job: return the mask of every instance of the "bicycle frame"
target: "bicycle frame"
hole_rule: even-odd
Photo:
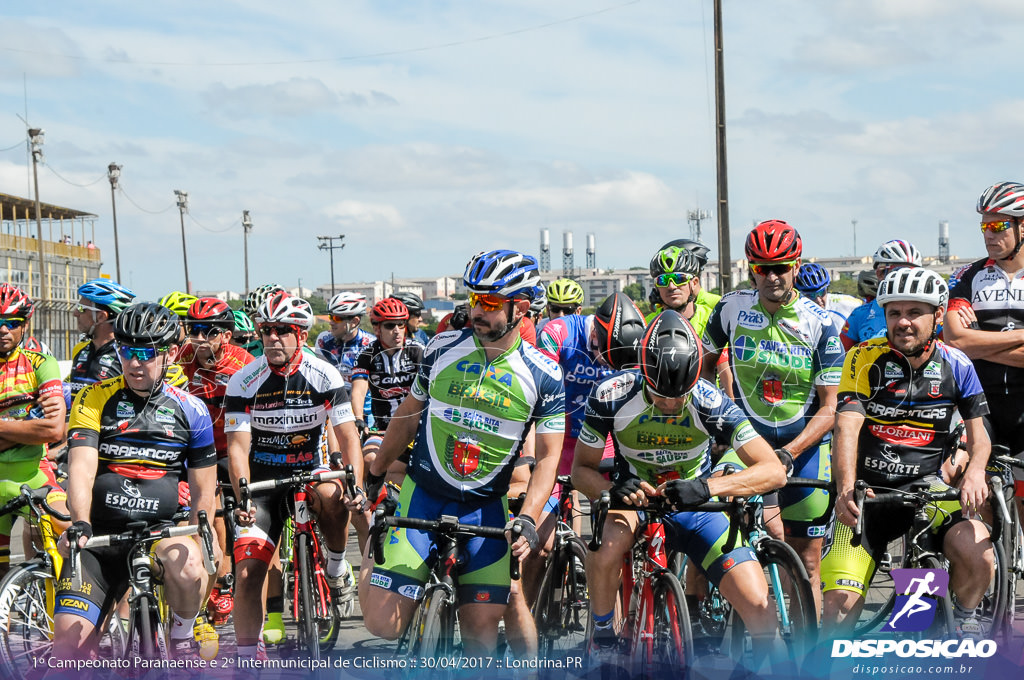
[[[633,549],[624,556],[622,581],[623,587],[623,610],[627,612],[637,611],[638,616],[628,616],[624,626],[631,626],[634,621],[639,624],[636,630],[623,629],[623,637],[632,641],[634,651],[642,644],[649,659],[654,654],[654,596],[651,578],[657,574],[668,571],[668,560],[665,542],[665,526],[659,514],[653,512],[653,517],[649,518],[638,530],[637,539]]]
[[[293,492],[294,504],[292,542],[294,547],[294,542],[299,535],[304,534],[308,536],[313,552],[315,591],[317,599],[316,605],[320,611],[326,611],[331,607],[330,590],[323,564],[319,557],[323,554],[318,534],[314,529],[308,503],[308,494],[307,485],[295,486]],[[300,598],[293,595],[292,600],[293,617],[296,621],[300,620]],[[297,550],[292,549],[292,571],[293,577],[297,577],[299,570],[297,562],[298,557]]]

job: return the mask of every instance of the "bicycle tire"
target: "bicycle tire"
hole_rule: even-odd
[[[812,588],[806,569],[793,548],[784,542],[772,537],[758,542],[755,548],[758,559],[766,573],[765,577],[769,587],[769,600],[776,611],[785,611],[789,620],[788,626],[780,625],[779,633],[789,652],[791,658],[799,664],[814,647],[817,640],[817,619]],[[745,650],[745,627],[740,616],[733,616],[733,650]],[[770,568],[774,564],[779,572],[778,581],[773,577]],[[790,588],[785,587],[786,582],[791,584]]]
[[[867,589],[864,606],[853,629],[853,636],[860,637],[878,630],[885,624],[891,614],[895,599],[894,583],[890,574],[876,568],[875,572]],[[891,556],[892,562],[892,568],[903,568],[907,559],[906,546],[906,535],[902,534],[888,542],[885,552]]]
[[[297,623],[299,631],[299,642],[309,655],[312,660],[320,660],[320,634],[317,623],[313,601],[314,595],[313,590],[314,586],[315,570],[312,563],[312,553],[308,534],[301,533],[295,536],[295,549],[294,558],[297,565],[295,576],[295,596],[299,606],[299,615]]]
[[[0,677],[23,680],[34,667],[34,658],[48,659],[52,650],[52,639],[53,621],[47,610],[46,582],[49,574],[43,562],[36,562],[13,567],[0,582]]]
[[[951,639],[956,637],[956,624],[953,612],[951,597],[948,595],[937,598],[937,610],[931,627],[919,634],[920,639]],[[937,569],[949,571],[944,562],[934,555],[925,555],[920,560],[918,567],[922,569]]]
[[[1006,568],[1006,599],[1004,612],[1000,625],[1004,644],[1011,644],[1014,630],[1014,623],[1018,616],[1018,606],[1017,587],[1020,571],[1024,566],[1024,540],[1015,498],[1011,498],[1008,504],[1010,512],[1010,531],[1006,532],[1002,538]]]
[[[670,572],[662,572],[652,576],[650,585],[653,595],[653,616],[654,630],[644,632],[642,622],[646,619],[645,612],[640,611],[636,620],[637,626],[633,638],[631,665],[631,677],[652,680],[674,676],[685,676],[694,656],[692,632],[683,589],[675,575]],[[650,648],[643,641],[646,635],[653,636]]]
[[[1002,541],[993,543],[994,568],[992,579],[977,610],[977,616],[985,631],[990,637],[994,637],[998,634],[1008,634],[1005,629],[1008,603],[1011,598],[1008,588],[1008,564]]]
[[[431,669],[430,677],[434,680],[454,677],[456,670],[451,663],[455,656],[455,611],[448,591],[441,586],[430,591],[423,615],[423,629],[413,653],[418,658],[435,659],[438,663],[437,669]]]
[[[561,546],[559,550],[551,555],[544,573],[533,610],[533,614],[537,629],[540,658],[565,658],[572,652],[583,652],[587,641],[587,630],[589,618],[589,600],[585,576],[581,578],[581,568],[585,566],[587,550],[581,538],[573,536]]]

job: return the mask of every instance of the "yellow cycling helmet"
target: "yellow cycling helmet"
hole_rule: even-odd
[[[180,291],[174,291],[165,296],[158,301],[159,304],[169,309],[181,318],[186,317],[189,307],[198,299],[196,296]]]
[[[584,300],[584,292],[580,285],[571,279],[565,278],[561,278],[553,281],[548,287],[546,293],[546,297],[549,304],[562,305],[582,305]]]

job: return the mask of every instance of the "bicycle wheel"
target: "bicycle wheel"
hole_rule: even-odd
[[[46,582],[50,575],[49,570],[41,563],[29,563],[24,565],[13,567],[0,583],[0,676],[20,680],[41,675],[33,672],[35,658],[48,659],[51,655],[53,622],[47,606]]]
[[[919,635],[919,639],[952,639],[956,637],[956,622],[953,614],[952,601],[950,596],[937,597],[937,610],[931,627]],[[920,559],[919,569],[937,569],[948,570],[948,564],[933,555],[926,555]]]
[[[793,549],[787,544],[776,539],[765,539],[758,542],[755,549],[759,560],[763,567],[769,588],[769,602],[778,614],[780,636],[786,645],[793,660],[801,662],[817,642],[817,620],[812,589],[805,567]],[[747,648],[745,626],[739,616],[733,616],[733,649],[736,656]]]
[[[295,538],[295,550],[294,559],[296,564],[295,577],[295,597],[299,607],[299,613],[297,623],[299,631],[299,642],[309,655],[311,659],[320,660],[320,635],[314,602],[316,585],[314,581],[315,577],[315,568],[312,562],[313,557],[308,534],[300,533]]]
[[[884,625],[891,613],[895,598],[894,583],[889,570],[896,568],[903,568],[906,560],[906,535],[901,535],[889,541],[884,554],[889,556],[887,563],[877,564],[875,572],[865,596],[865,602],[854,628],[854,635],[860,637],[879,629]]]
[[[431,669],[430,678],[452,678],[456,671],[453,664],[455,653],[455,611],[449,594],[445,588],[437,587],[431,591],[424,607],[422,622],[422,632],[413,647],[414,657],[436,660],[437,665],[435,669]]]
[[[634,631],[631,677],[651,679],[685,675],[693,659],[693,642],[689,616],[682,587],[674,574],[664,571],[651,577],[653,600],[653,630],[644,630],[647,617],[642,605],[636,623],[638,628]]]
[[[986,635],[994,638],[997,634],[1012,635],[1012,630],[1008,631],[1003,627],[1007,625],[1007,611],[1012,597],[1008,589],[1009,580],[1008,575],[1008,566],[1002,542],[993,543],[994,567],[993,576],[977,610],[977,617]]]
[[[537,628],[540,658],[563,659],[573,652],[582,652],[586,644],[589,615],[589,601],[584,567],[586,559],[586,547],[578,537],[571,537],[560,550],[549,558],[532,612]]]

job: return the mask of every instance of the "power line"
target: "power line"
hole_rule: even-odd
[[[24,145],[26,140],[23,139],[11,146],[6,148],[0,149],[0,152],[4,152],[9,151],[20,148]]]
[[[45,167],[60,180],[69,185],[81,188],[89,187],[107,178],[106,174],[102,175],[98,179],[86,184],[78,184],[67,179],[58,173],[50,164],[46,164]]]
[[[224,233],[234,228],[239,224],[240,220],[236,220],[223,229],[212,229],[204,225],[194,218],[194,217],[189,211],[188,215],[191,222],[192,222],[204,230],[211,233]]]
[[[108,63],[141,66],[184,67],[234,67],[257,66],[280,66],[323,63],[381,58],[450,48],[522,34],[578,21],[637,4],[643,0],[629,0],[622,3],[590,12],[527,27],[467,39],[411,48],[364,54],[311,59],[249,62],[214,62],[210,63],[188,62],[137,61],[120,58],[98,58],[60,53],[43,52],[10,47],[0,47],[0,50],[38,56],[63,58],[75,61]]]
[[[118,191],[136,208],[145,213],[155,215],[167,212],[176,207],[176,204],[173,203],[165,209],[154,211],[144,208],[134,201],[125,191],[123,186],[123,182],[118,183]]]

